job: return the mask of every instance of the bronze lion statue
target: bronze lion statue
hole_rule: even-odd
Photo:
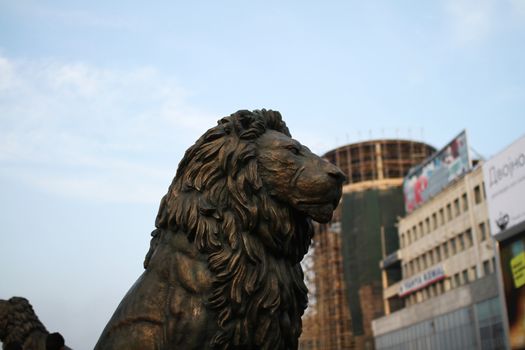
[[[300,263],[308,249],[313,235],[311,219],[321,222],[328,222],[339,201],[345,176],[337,167],[315,155],[307,148],[292,138],[279,112],[268,110],[246,111],[242,110],[220,120],[217,126],[208,130],[185,154],[166,195],[162,198],[149,249],[144,263],[145,271],[125,296],[99,338],[94,350],[243,349],[297,349],[302,328],[301,317],[307,305],[307,292]]]
[[[8,300],[0,300],[0,340],[3,344],[3,349],[8,344],[17,342],[21,344],[23,349],[34,350],[46,350],[46,339],[48,332],[35,313],[31,305],[27,299],[20,297],[13,297]]]

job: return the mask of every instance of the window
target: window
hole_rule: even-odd
[[[457,250],[456,244],[456,240],[455,237],[451,239],[450,242],[451,247],[450,252],[451,250],[451,256],[456,254]]]
[[[449,255],[448,252],[448,245],[446,241],[445,244],[444,242],[442,246],[443,254],[443,259],[447,259]]]
[[[450,277],[449,277],[444,280],[444,291],[447,291],[451,289],[452,287],[453,289],[453,279]]]
[[[436,286],[433,284],[429,286],[429,296],[432,297],[436,295]]]
[[[485,223],[483,222],[478,225],[479,227],[479,239],[480,241],[484,241],[487,238],[486,231]]]
[[[469,277],[468,270],[465,270],[462,272],[463,276],[463,283],[469,283]]]
[[[433,265],[434,263],[434,259],[433,250],[431,250],[428,252],[429,262],[429,266]]]
[[[464,236],[463,234],[459,234],[458,236],[459,246],[459,251],[461,251],[465,250],[465,243]]]
[[[400,245],[402,249],[405,245],[405,234],[401,234]]]
[[[437,215],[438,214],[434,213],[432,215],[432,225],[433,225],[432,229],[435,230],[437,229],[438,225],[437,219]]]
[[[424,235],[423,222],[419,222],[419,237],[423,237]]]
[[[418,303],[422,301],[423,300],[422,295],[422,291],[420,290],[416,292],[416,298],[415,302]]]
[[[441,260],[441,253],[440,246],[437,246],[435,249],[435,256],[436,262],[440,262]]]
[[[417,230],[416,226],[413,226],[412,233],[412,242],[415,242],[417,239]]]
[[[447,211],[447,219],[448,221],[452,220],[452,210],[450,202],[446,207]]]
[[[465,231],[465,238],[467,247],[471,247],[473,245],[473,241],[472,230],[470,228]]]
[[[431,229],[430,224],[430,218],[428,217],[425,219],[426,231],[427,234],[430,233]]]
[[[454,215],[455,217],[459,216],[461,212],[460,211],[460,207],[459,198],[456,198],[454,201]]]
[[[461,284],[459,272],[458,274],[457,272],[454,276],[454,287],[459,287]]]
[[[439,295],[443,292],[443,286],[442,282],[444,281],[438,281],[436,284],[436,294]]]
[[[476,204],[477,204],[481,203],[482,199],[481,196],[481,189],[479,185],[478,185],[474,187],[474,199]]]
[[[425,289],[422,289],[422,296],[423,300],[429,299],[428,298],[428,292],[427,288],[423,288]]]
[[[444,210],[442,207],[439,211],[440,225],[443,225],[445,222]]]
[[[490,262],[491,261],[487,260],[483,262],[483,268],[485,277],[486,276],[492,273],[490,266]]]
[[[474,266],[470,268],[471,272],[471,276],[473,276],[473,281],[477,279],[478,278],[477,274],[477,270],[475,266]]]
[[[468,203],[467,194],[465,193],[464,192],[462,196],[462,200],[463,210],[464,212],[468,210]]]

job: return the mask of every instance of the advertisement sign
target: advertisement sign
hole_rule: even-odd
[[[488,207],[491,232],[495,235],[525,220],[525,206],[524,202],[525,194],[525,136],[523,136],[490,160],[483,164],[484,181]]]
[[[512,349],[525,349],[525,230],[518,234],[500,243],[500,260],[505,301],[506,305],[509,328],[509,342]]]
[[[471,167],[471,162],[469,156],[466,132],[465,129],[455,138],[441,150],[420,165],[410,170],[403,183],[403,188],[406,214],[408,214],[438,193],[452,181],[461,175],[467,172]]]
[[[400,287],[399,296],[402,297],[412,293],[429,285],[440,280],[444,279],[446,276],[443,266],[439,265],[428,270],[423,273],[402,281]]]

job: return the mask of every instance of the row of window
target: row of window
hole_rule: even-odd
[[[432,266],[473,246],[474,243],[472,231],[469,227],[467,230],[457,235],[411,260],[403,264],[402,270],[404,278],[406,278],[423,271]],[[488,237],[487,228],[490,226],[485,222],[478,223],[478,240],[481,242],[485,241]]]
[[[426,287],[406,297],[406,305],[409,306],[426,300],[450,290],[471,282],[481,277],[477,273],[476,267],[473,266]],[[493,273],[494,273],[495,263],[494,258],[491,260],[487,260],[483,262],[483,277]]]
[[[465,250],[473,245],[472,230],[470,228],[465,231],[445,242],[411,260],[403,265],[403,276],[406,278],[425,270],[429,267],[456,254]]]
[[[462,196],[457,198],[428,217],[403,233],[401,233],[401,238],[400,242],[401,248],[405,247],[420,238],[436,229],[447,222],[457,217],[462,213],[468,211],[469,207],[467,194],[466,192],[462,194]],[[474,187],[473,193],[475,205],[481,203],[485,196],[483,189],[482,191],[483,184]],[[445,219],[445,212],[446,214],[446,222]]]

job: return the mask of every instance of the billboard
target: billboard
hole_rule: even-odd
[[[406,214],[408,214],[438,193],[452,181],[468,171],[471,167],[471,162],[469,156],[466,131],[464,130],[442,149],[416,167],[412,168],[404,179],[403,184],[403,188]]]
[[[525,207],[523,199],[525,198],[525,135],[504,150],[483,164],[483,168],[485,189],[489,214],[490,228],[493,235],[496,235],[525,220]]]
[[[500,256],[501,275],[507,312],[509,331],[509,341],[511,349],[525,349],[525,231],[522,230],[512,237],[501,242],[499,246]]]

